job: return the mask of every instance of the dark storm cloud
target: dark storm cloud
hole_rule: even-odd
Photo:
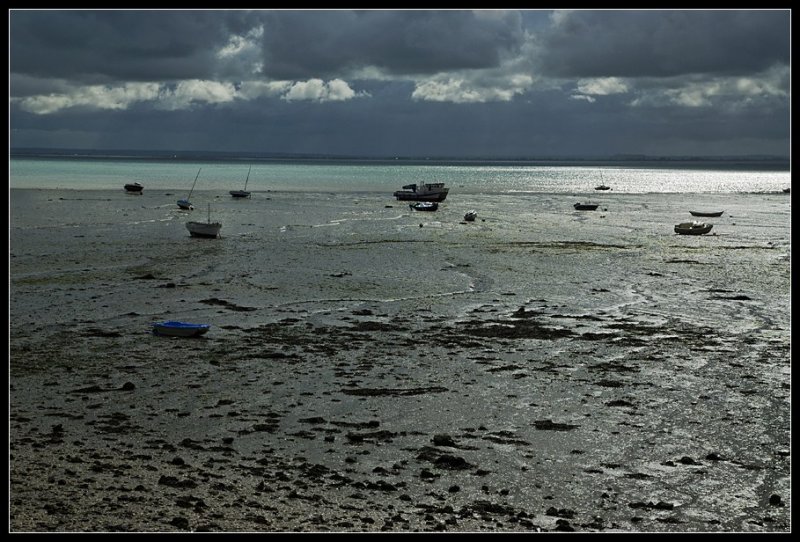
[[[556,15],[558,23],[540,36],[541,68],[545,74],[561,77],[628,77],[651,76],[656,77],[698,73],[721,75],[740,75],[762,71],[776,64],[789,64],[790,27],[788,11],[743,11],[679,10],[613,11],[577,11]]]
[[[390,74],[430,74],[442,71],[496,67],[505,54],[516,52],[521,45],[524,36],[519,13],[476,13],[465,11],[278,11],[260,13],[264,25],[263,42],[264,74],[274,79],[305,79],[311,77],[329,77],[366,67],[376,67]]]
[[[211,77],[216,62],[214,50],[225,45],[232,31],[242,31],[243,12],[211,11],[46,10],[42,11],[13,10],[10,14],[10,68],[13,73],[36,77],[61,78],[93,84],[107,83],[115,81],[146,81]]]
[[[504,56],[516,52],[522,44],[524,36],[521,17],[515,12],[428,11],[262,10],[249,11],[39,10],[13,10],[10,15],[11,41],[10,56],[12,73],[36,77],[62,78],[89,84],[104,84],[116,81],[148,81],[210,78],[216,75],[243,76],[231,67],[232,59],[220,60],[216,54],[235,36],[243,36],[263,24],[260,46],[263,57],[263,74],[269,78],[298,80],[341,76],[364,67],[375,67],[389,74],[429,74],[442,71],[496,67]]]
[[[71,89],[71,85],[64,79],[56,79],[30,76],[24,74],[10,73],[9,78],[10,88],[12,88],[14,97],[20,97],[67,92]]]
[[[12,146],[297,152],[382,156],[565,156],[628,153],[661,154],[789,154],[789,11],[580,11],[576,12],[364,11],[53,11],[10,11],[10,132]]]

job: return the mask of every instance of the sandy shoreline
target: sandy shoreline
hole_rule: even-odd
[[[212,241],[188,239],[181,215],[157,201],[100,194],[98,198],[27,191],[11,203],[10,526],[11,532],[316,531],[467,531],[782,532],[790,530],[790,199],[776,195],[714,195],[705,204],[728,209],[715,225],[715,236],[672,236],[671,227],[697,199],[691,195],[608,195],[595,215],[573,212],[571,195],[451,199],[436,213],[410,213],[406,206],[374,196],[259,194],[242,206],[217,198],[224,238]],[[170,318],[211,322],[213,330],[203,339],[169,339],[149,334],[149,322]],[[479,208],[479,220],[469,225],[459,220],[467,208]],[[103,198],[118,199],[125,208],[98,209]]]

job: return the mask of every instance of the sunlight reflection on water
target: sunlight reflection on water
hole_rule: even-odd
[[[612,187],[609,193],[779,192],[790,185],[790,171],[766,168],[758,169],[754,164],[738,167],[731,165],[690,167],[686,165],[656,167],[567,165],[559,166],[527,165],[391,165],[367,163],[322,164],[318,163],[255,163],[249,176],[248,189],[255,192],[270,191],[392,192],[407,184],[427,182],[445,182],[454,191],[465,193],[595,193],[595,187],[602,184]],[[83,190],[122,188],[125,183],[136,180],[145,185],[145,193],[165,189],[189,192],[198,167],[202,167],[196,191],[240,189],[250,167],[240,163],[215,162],[211,163],[109,160],[53,160],[12,158],[10,162],[11,188],[51,188]]]

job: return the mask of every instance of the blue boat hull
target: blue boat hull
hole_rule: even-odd
[[[198,324],[175,321],[166,321],[152,324],[153,328],[153,333],[157,335],[183,337],[193,337],[205,334],[210,328],[210,324]]]

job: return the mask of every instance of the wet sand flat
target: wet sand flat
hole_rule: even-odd
[[[790,530],[791,199],[786,194],[451,194],[435,213],[417,212],[383,194],[258,192],[244,202],[213,192],[201,193],[193,215],[177,210],[171,195],[153,191],[140,197],[104,191],[12,190],[10,241],[10,531],[17,532],[197,531],[264,532],[529,532],[542,531],[699,532],[784,532]],[[698,208],[726,209],[708,236],[678,236],[671,229]],[[209,323],[212,331],[197,340],[153,336],[150,323],[170,319]],[[190,239],[183,222],[205,218],[205,200],[212,204],[212,218],[223,223],[222,239]],[[601,203],[596,211],[574,211],[572,204],[590,198]],[[475,223],[462,221],[467,209],[479,211]]]

